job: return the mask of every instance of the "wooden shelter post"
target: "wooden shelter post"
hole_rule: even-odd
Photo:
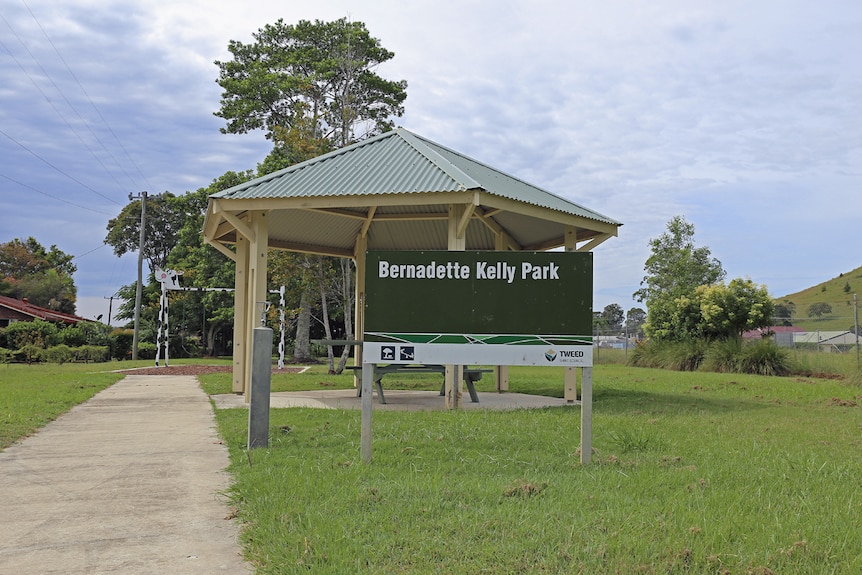
[[[356,270],[355,284],[354,337],[355,341],[362,341],[364,333],[364,313],[365,291],[365,276],[367,241],[367,235],[363,232],[357,238],[354,250],[354,259]],[[354,365],[359,366],[363,364],[363,353],[361,344],[354,346]],[[354,386],[358,388],[361,384],[359,376],[354,371]]]
[[[245,385],[245,354],[246,342],[244,337],[247,325],[246,313],[247,290],[248,284],[247,279],[249,271],[248,267],[249,245],[248,239],[237,233],[235,264],[236,262],[235,275],[234,318],[233,341],[233,373],[232,392],[237,393],[245,393],[247,389]]]
[[[494,366],[494,370],[495,388],[498,394],[509,390],[509,366]],[[495,233],[495,251],[505,251],[508,247],[508,243],[509,239],[505,233],[501,230]]]
[[[250,345],[254,332],[254,328],[260,325],[261,310],[257,307],[258,302],[266,302],[268,297],[267,286],[268,232],[268,221],[266,212],[250,212],[250,222],[254,236],[249,246],[248,302],[247,311],[247,325],[245,339],[247,343],[245,351],[246,364],[245,369],[246,377],[244,381],[244,388],[247,393],[250,388],[252,365],[252,350]],[[246,393],[246,401],[250,394]]]
[[[473,205],[455,204],[450,204],[448,208],[448,251],[466,251],[466,229],[474,207]],[[456,409],[461,407],[461,391],[459,387],[463,377],[464,365],[445,365],[444,391],[447,409]]]
[[[269,242],[267,213],[262,211],[248,212],[248,221],[237,227],[236,249],[235,310],[234,324],[233,391],[237,393],[243,393],[247,402],[249,398],[252,365],[251,348],[254,327],[260,323],[260,312],[257,308],[257,302],[265,302],[267,298],[267,265]]]

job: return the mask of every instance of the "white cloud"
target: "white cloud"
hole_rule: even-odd
[[[108,170],[78,141],[8,54],[0,50],[0,128],[81,181],[123,204],[128,191],[182,191],[203,186],[226,171],[253,168],[269,148],[261,135],[220,135],[216,59],[226,59],[229,39],[249,42],[257,29],[282,17],[287,21],[349,17],[363,22],[397,56],[378,70],[388,78],[408,80],[407,112],[400,125],[623,222],[620,238],[607,241],[597,250],[596,306],[616,302],[627,308],[641,277],[649,238],[659,235],[673,215],[684,214],[696,225],[696,237],[711,247],[732,276],[750,276],[781,296],[862,264],[852,250],[830,249],[811,237],[829,237],[830,245],[855,245],[862,163],[862,81],[857,60],[862,50],[862,6],[849,0],[694,3],[684,0],[638,3],[615,0],[600,3],[512,0],[504,2],[347,0],[284,4],[267,2],[215,3],[199,0],[28,0],[28,5],[106,119],[106,127],[74,82],[22,2],[8,1],[1,13],[114,155],[111,159],[90,133],[82,132]],[[0,206],[17,214],[5,235],[35,235],[44,243],[96,244],[104,238],[104,223],[88,225],[86,232],[64,232],[39,223],[42,205],[91,223],[94,214],[59,204],[0,178]],[[16,162],[0,166],[0,172],[90,208],[114,212],[120,208],[51,170],[0,134],[0,154]],[[66,105],[2,21],[3,40],[57,106],[67,114]],[[81,293],[88,292],[88,279],[113,261],[100,255],[82,263]]]

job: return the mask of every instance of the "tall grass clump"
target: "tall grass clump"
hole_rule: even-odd
[[[631,353],[630,365],[638,367],[647,367],[667,369],[678,371],[696,371],[700,366],[705,356],[707,347],[706,343],[702,340],[664,341],[659,342],[651,340],[640,344]]]
[[[786,375],[795,372],[789,352],[779,347],[773,341],[763,340],[752,343],[746,343],[740,338],[731,338],[710,341],[702,340],[670,341],[649,341],[639,345],[631,355],[630,366],[668,369],[679,371],[709,371],[721,373],[742,373],[762,375]]]
[[[741,338],[732,338],[730,339],[712,342],[707,349],[702,366],[702,370],[722,373],[735,373],[740,371],[741,361],[744,350],[744,346]]]
[[[771,376],[779,376],[788,375],[792,370],[789,352],[768,340],[761,340],[756,342],[743,345],[740,354],[738,372],[743,373]]]

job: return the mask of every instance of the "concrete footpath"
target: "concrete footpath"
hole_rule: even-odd
[[[236,574],[252,572],[243,560],[237,540],[238,528],[221,493],[229,484],[227,448],[220,443],[209,400],[192,376],[128,376],[26,439],[0,453],[0,574],[28,575],[33,574]]]

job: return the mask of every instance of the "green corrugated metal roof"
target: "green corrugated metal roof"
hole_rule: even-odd
[[[473,190],[481,190],[490,194],[614,225],[621,225],[608,217],[502,172],[404,129],[394,130],[214,194],[213,198],[234,199],[353,196],[446,192]]]

